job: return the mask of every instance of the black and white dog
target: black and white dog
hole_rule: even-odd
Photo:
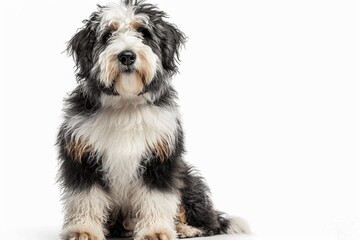
[[[184,34],[174,26],[165,21],[166,14],[153,5],[140,1],[127,0],[120,3],[99,6],[69,42],[67,50],[73,56],[76,63],[78,87],[66,98],[64,121],[60,129],[57,141],[60,163],[59,180],[63,189],[63,197],[65,216],[62,239],[67,240],[101,240],[106,237],[132,236],[137,240],[171,240],[181,237],[205,236],[226,233],[245,233],[249,231],[245,222],[239,218],[230,218],[215,210],[209,195],[209,190],[204,181],[183,159],[184,147],[184,137],[176,99],[176,92],[171,83],[171,78],[177,71],[177,63],[180,47],[185,41]]]

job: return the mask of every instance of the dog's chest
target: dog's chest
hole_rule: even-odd
[[[76,127],[74,132],[75,136],[84,140],[100,155],[106,177],[110,182],[110,186],[117,195],[127,195],[129,190],[138,177],[138,172],[141,162],[151,149],[157,142],[164,138],[170,139],[174,138],[177,127],[177,117],[175,112],[168,111],[158,108],[147,106],[130,106],[119,109],[105,108],[100,110],[97,114],[90,118],[86,119],[78,119],[73,122]]]

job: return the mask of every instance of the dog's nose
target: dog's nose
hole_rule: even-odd
[[[122,52],[118,55],[118,59],[122,65],[129,66],[133,64],[136,60],[136,55],[133,51],[127,50]]]

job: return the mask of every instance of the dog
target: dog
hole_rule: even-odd
[[[56,144],[59,152],[59,176],[65,215],[61,239],[66,240],[101,240],[107,237],[132,237],[136,240],[172,240],[180,238],[226,234],[249,233],[249,228],[246,222],[240,218],[230,217],[214,209],[208,186],[198,172],[183,159],[184,150],[184,134],[177,104],[177,94],[171,82],[172,77],[178,72],[179,52],[186,39],[185,35],[174,25],[167,21],[167,15],[156,6],[143,1],[127,0],[117,3],[110,3],[104,6],[99,5],[68,43],[67,52],[75,60],[77,87],[65,98],[64,119],[59,131]]]

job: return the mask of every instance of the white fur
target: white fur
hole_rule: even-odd
[[[118,26],[117,30],[113,32],[111,40],[106,48],[99,56],[98,62],[94,65],[93,72],[95,72],[100,68],[100,81],[106,86],[110,86],[116,80],[121,81],[121,84],[117,84],[117,86],[123,86],[115,89],[121,94],[126,93],[131,93],[131,89],[135,89],[132,85],[135,81],[125,81],[129,78],[128,74],[124,74],[124,76],[120,77],[121,71],[121,66],[118,62],[117,55],[123,51],[130,50],[134,52],[138,56],[135,62],[134,64],[134,68],[142,73],[146,73],[144,77],[146,84],[149,84],[154,77],[157,70],[160,71],[160,60],[150,47],[142,42],[142,37],[130,24],[135,21],[145,24],[149,22],[147,16],[140,14],[134,14],[134,9],[131,7],[125,7],[122,3],[118,4],[113,3],[108,5],[102,9],[102,14],[100,24],[100,29],[106,30],[112,23]],[[130,88],[129,92],[125,91]]]
[[[102,163],[106,177],[110,182],[110,190],[119,205],[122,206],[128,201],[128,197],[133,191],[137,191],[134,184],[137,180],[139,167],[142,159],[149,151],[149,149],[162,139],[165,139],[171,146],[174,141],[175,135],[177,128],[177,114],[176,110],[171,111],[150,106],[143,103],[147,100],[141,97],[129,96],[126,100],[119,96],[108,96],[104,95],[102,98],[102,108],[93,117],[75,117],[70,120],[69,129],[75,139],[81,139],[98,151],[98,154],[102,156]]]
[[[100,79],[106,86],[110,86],[117,76],[113,76],[110,72],[115,68],[120,68],[119,63],[118,65],[117,55],[123,51],[128,50],[134,51],[137,55],[141,54],[145,56],[145,61],[138,57],[134,65],[134,69],[141,70],[146,64],[146,68],[150,70],[149,71],[148,82],[154,77],[160,63],[158,56],[152,51],[150,47],[144,44],[138,34],[133,31],[129,30],[123,33],[118,30],[118,32],[114,33],[114,36],[109,45],[104,51],[100,54],[99,59],[93,70],[94,72],[98,68],[100,68]]]
[[[131,7],[124,6],[126,5],[121,2],[119,4],[115,3],[109,3],[103,8],[102,9],[102,13],[101,17],[100,26],[106,26],[110,23],[115,22],[123,22],[125,23],[134,19],[134,9]]]
[[[180,197],[179,193],[175,193],[171,192],[168,193],[160,192],[156,190],[150,190],[145,187],[140,187],[138,191],[134,192],[132,196],[132,203],[134,208],[136,225],[135,226],[135,240],[139,239],[143,239],[147,236],[155,236],[158,234],[162,234],[167,237],[167,239],[176,239],[176,233],[174,221],[177,213],[178,207],[180,203]]]
[[[229,234],[251,234],[251,231],[249,226],[247,222],[243,219],[239,217],[230,217],[229,219],[230,223],[229,228],[227,232]]]
[[[142,97],[129,96],[125,97],[102,95],[102,108],[94,115],[90,117],[84,117],[80,116],[72,118],[68,126],[68,130],[73,133],[72,138],[81,139],[96,149],[100,156],[106,177],[109,181],[111,205],[128,209],[135,215],[137,224],[135,228],[136,236],[141,237],[159,231],[174,240],[175,232],[174,221],[180,200],[178,193],[164,193],[147,189],[138,178],[138,171],[143,158],[160,139],[164,139],[172,145],[177,129],[177,119],[178,115],[176,110],[171,111],[145,105],[146,100]],[[90,227],[99,235],[101,231],[101,224],[106,214],[106,210],[110,204],[106,195],[95,189],[87,193],[81,193],[67,196],[65,207],[70,213],[69,218],[74,220],[69,223],[71,230],[65,230],[65,234],[77,227],[77,223],[85,220],[85,225]],[[95,222],[90,219],[95,219],[95,215],[101,219]],[[94,208],[94,212],[86,213],[90,208]],[[95,208],[90,204],[96,204]]]
[[[111,207],[111,202],[109,197],[103,190],[96,186],[93,186],[89,191],[73,192],[66,192],[64,196],[63,196],[65,212],[65,223],[64,228],[62,234],[62,239],[67,239],[73,237],[77,234],[85,233],[90,235],[96,239],[100,240],[104,238],[104,233],[106,233],[104,226],[107,220],[108,211]]]
[[[145,24],[147,24],[149,20],[147,16],[143,14],[137,14],[135,15],[134,11],[134,7],[130,6],[126,6],[121,1],[119,4],[115,3],[110,3],[105,6],[102,10],[100,25],[103,28],[115,22],[120,24],[120,28],[126,28],[130,24],[132,20],[136,20]]]

